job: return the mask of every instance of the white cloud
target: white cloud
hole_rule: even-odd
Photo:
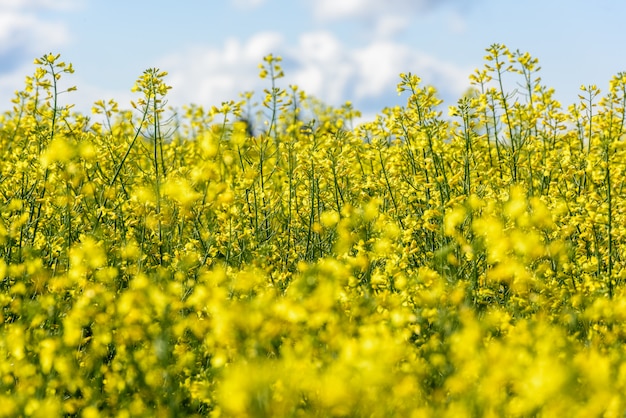
[[[232,0],[233,4],[238,8],[243,10],[246,9],[252,9],[256,8],[260,6],[266,2],[266,0]]]
[[[454,11],[448,18],[448,22],[447,23],[449,28],[451,32],[459,34],[464,33],[467,29],[467,23],[465,19],[458,11]]]
[[[308,2],[313,14],[318,21],[325,22],[344,20],[358,21],[366,30],[371,39],[388,38],[398,34],[410,24],[411,19],[430,12],[436,8],[451,5],[458,5],[450,11],[454,14],[453,20],[448,23],[453,31],[463,30],[463,21],[461,15],[470,5],[459,0],[347,0],[343,1],[331,0],[317,0]]]
[[[291,76],[295,83],[309,94],[316,96],[331,104],[338,104],[349,99],[346,95],[347,88],[355,76],[354,63],[345,47],[331,33],[320,31],[301,35],[296,46],[291,47],[290,53],[290,59],[296,62],[297,66]]]
[[[4,13],[13,11],[22,13],[31,12],[36,12],[44,10],[56,10],[60,11],[67,10],[74,10],[81,7],[85,4],[85,0],[3,0],[0,4],[0,13],[4,14]]]
[[[68,42],[70,38],[69,30],[65,24],[43,18],[40,12],[48,10],[69,10],[83,5],[83,0],[3,0],[0,4],[0,97],[7,100],[1,105],[8,106],[8,98],[12,97],[15,91],[23,88],[24,77],[28,74],[32,74],[34,68],[32,64],[33,59],[49,52],[53,52],[61,46]]]
[[[298,47],[302,48],[302,53],[303,59],[307,62],[314,62],[335,61],[341,59],[342,53],[342,46],[337,38],[334,37],[331,33],[323,31],[305,33],[300,36]]]
[[[392,15],[401,16],[407,13],[415,13],[424,12],[436,7],[446,4],[455,2],[455,0],[389,0],[385,1],[377,0],[315,0],[309,2],[315,16],[321,20],[330,20],[360,18],[377,18]]]
[[[3,74],[0,78],[0,98],[2,98],[2,102],[0,104],[0,109],[4,110],[9,107],[11,98],[14,98],[14,93],[17,91],[21,91],[25,86],[25,76],[31,74],[34,68],[29,63],[17,67],[11,72]]]
[[[68,29],[61,24],[43,21],[31,14],[25,14],[17,12],[5,12],[0,15],[0,54],[19,50],[22,56],[27,53],[33,53],[42,54],[49,49],[59,46],[68,41],[69,37]]]
[[[417,69],[411,71],[423,79],[425,83],[432,85],[441,91],[445,91],[450,94],[454,94],[459,97],[463,93],[470,87],[469,79],[469,75],[473,73],[474,69],[473,67],[462,68],[433,56],[420,54],[412,56],[412,61]]]
[[[177,107],[186,104],[217,105],[224,101],[238,99],[238,94],[250,90],[258,90],[262,83],[258,76],[259,71],[258,66],[264,56],[270,53],[277,52],[284,42],[282,35],[271,32],[261,33],[242,44],[239,40],[232,38],[227,40],[221,48],[198,46],[192,47],[167,56],[160,61],[159,67],[169,72],[166,82],[174,87],[169,94],[169,103]]]
[[[399,73],[409,71],[419,75],[428,84],[443,86],[442,90],[451,95],[461,94],[469,86],[468,77],[471,72],[471,68],[461,68],[403,44],[385,40],[371,42],[363,47],[351,48],[337,40],[332,34],[325,32],[315,32],[302,35],[298,40],[298,44],[289,51],[290,59],[297,63],[291,78],[306,91],[332,104],[339,105],[347,100],[360,101],[374,99],[394,94],[396,86],[399,81]]]
[[[356,98],[372,97],[382,94],[386,89],[398,82],[398,74],[404,71],[408,71],[410,51],[407,47],[390,42],[385,41],[372,43],[364,48],[354,50],[353,57],[357,69],[359,78],[355,90]]]
[[[286,77],[277,82],[286,89],[289,84],[297,84],[302,90],[332,105],[340,105],[351,99],[356,108],[364,112],[379,111],[390,103],[377,102],[381,98],[397,97],[395,88],[398,82],[400,72],[412,72],[422,77],[424,83],[442,87],[443,93],[456,97],[463,93],[468,85],[467,79],[472,70],[460,68],[402,44],[386,41],[377,41],[360,48],[352,48],[341,42],[328,31],[307,32],[292,41],[276,33],[261,33],[244,41],[229,39],[220,48],[201,46],[187,49],[168,56],[159,63],[159,67],[170,74],[166,80],[173,88],[169,94],[169,103],[176,107],[193,103],[204,106],[217,105],[226,100],[237,100],[241,92],[252,90],[258,93],[269,87],[268,80],[258,79],[258,65],[264,56],[270,53],[282,56]],[[376,103],[377,109],[364,109],[359,106],[359,102]]]
[[[379,37],[387,38],[395,35],[409,26],[410,22],[409,16],[405,15],[381,15],[375,23],[374,31],[377,35]]]
[[[455,97],[463,93],[469,86],[468,76],[471,72],[471,68],[462,68],[401,44],[385,41],[373,42],[364,48],[356,49],[352,54],[357,72],[357,78],[353,93],[355,99],[365,99],[378,97],[393,91],[400,80],[399,72],[411,72],[421,77],[424,84],[432,85],[439,89],[442,94]]]
[[[349,17],[355,17],[362,16],[367,7],[367,3],[371,2],[368,0],[345,0],[341,1],[331,0],[318,0],[310,2],[313,8],[314,15],[319,18],[325,20],[331,20]]]
[[[68,10],[75,9],[84,4],[84,0],[3,0],[0,4],[0,54],[10,51],[17,51],[22,56],[35,52],[43,54],[49,49],[62,45],[70,40],[69,31],[65,24],[55,21],[51,21],[41,17],[40,12],[48,10]]]

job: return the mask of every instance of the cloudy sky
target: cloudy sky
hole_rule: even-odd
[[[156,67],[170,72],[166,80],[173,88],[168,95],[170,105],[177,107],[191,103],[209,107],[230,99],[237,99],[240,92],[252,90],[259,92],[269,85],[258,77],[258,65],[264,55],[271,53],[282,56],[286,77],[282,81],[284,88],[293,83],[333,106],[349,100],[366,115],[373,115],[385,107],[403,103],[405,98],[397,96],[396,87],[399,72],[412,72],[437,88],[446,105],[453,105],[469,85],[467,77],[484,63],[485,48],[494,43],[506,44],[511,50],[527,51],[540,60],[543,83],[556,89],[558,98],[565,105],[575,101],[581,84],[596,84],[604,91],[611,77],[626,68],[626,33],[623,29],[626,2],[611,0],[225,0],[218,1],[199,0],[0,0],[0,110],[9,109],[14,92],[23,87],[24,77],[34,71],[33,59],[49,52],[60,53],[64,61],[73,63],[76,73],[63,79],[64,86],[77,85],[79,91],[63,96],[62,101],[74,103],[80,111],[88,111],[95,100],[113,98],[126,108],[133,95],[130,90],[138,76],[147,68]]]

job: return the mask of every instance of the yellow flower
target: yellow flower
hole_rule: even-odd
[[[58,137],[52,140],[41,157],[41,163],[43,167],[47,167],[56,162],[63,163],[69,162],[77,153],[76,147],[63,137]]]

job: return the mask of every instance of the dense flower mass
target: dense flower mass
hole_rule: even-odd
[[[473,416],[622,416],[626,408],[626,211],[625,168],[626,72],[614,76],[605,95],[595,86],[582,86],[579,102],[564,110],[538,76],[538,60],[496,44],[487,49],[486,65],[471,76],[473,88],[443,115],[437,91],[412,74],[401,74],[398,91],[406,97],[406,106],[383,109],[377,119],[355,126],[359,113],[348,103],[338,109],[328,107],[293,86],[281,87],[281,58],[268,55],[259,68],[270,85],[256,105],[252,91],[208,110],[192,104],[177,113],[167,107],[167,72],[146,69],[132,89],[139,96],[126,111],[114,101],[95,103],[92,117],[71,111],[63,84],[74,68],[52,53],[35,60],[36,70],[0,121],[0,416],[152,417],[205,416],[279,417],[286,416],[456,417]],[[513,81],[522,87],[510,92],[503,88]]]

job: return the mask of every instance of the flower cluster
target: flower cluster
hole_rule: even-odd
[[[253,416],[621,416],[626,408],[626,228],[625,164],[626,73],[614,76],[604,97],[596,86],[582,86],[579,102],[565,110],[538,76],[538,59],[492,44],[484,67],[470,76],[474,87],[443,115],[437,91],[412,73],[400,74],[399,93],[407,95],[406,105],[383,109],[376,119],[354,127],[358,113],[349,102],[338,108],[327,107],[295,86],[279,87],[283,72],[280,57],[269,55],[260,66],[261,77],[271,81],[260,106],[252,102],[253,93],[208,109],[193,104],[168,117],[166,71],[146,70],[132,89],[139,96],[126,111],[114,101],[94,103],[95,121],[62,105],[64,77],[74,70],[52,53],[35,60],[37,68],[0,122],[0,416]],[[516,75],[523,89],[510,92],[503,87]]]

